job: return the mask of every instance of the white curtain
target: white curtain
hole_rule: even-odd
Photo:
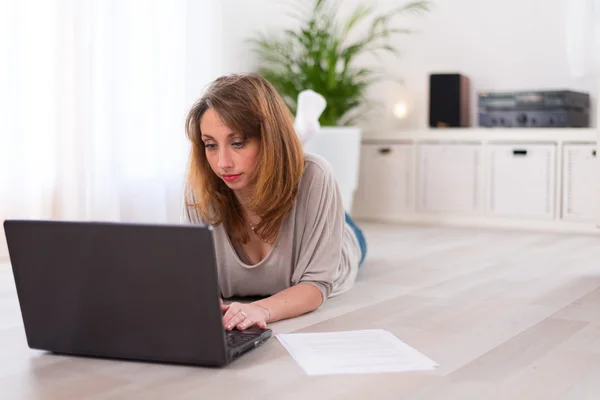
[[[167,222],[177,222],[181,204],[181,193],[189,146],[184,134],[186,67],[186,0],[13,0],[0,0],[0,219],[17,218]],[[7,256],[2,228],[0,238],[0,257]]]

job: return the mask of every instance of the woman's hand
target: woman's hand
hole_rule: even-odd
[[[229,305],[225,305],[222,299],[220,298],[219,297],[220,303],[220,305],[222,313],[224,313],[229,309]]]
[[[270,317],[270,312],[266,309],[254,303],[242,303],[234,302],[228,305],[222,306],[222,310],[225,306],[226,311],[223,317],[223,324],[226,330],[231,330],[235,328],[242,330],[249,328],[255,325],[262,329],[267,329],[267,323]]]

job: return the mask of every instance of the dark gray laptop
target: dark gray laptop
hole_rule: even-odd
[[[256,328],[248,330],[226,332],[223,328],[219,299],[219,288],[212,232],[206,227],[187,225],[163,225],[99,222],[5,220],[4,227],[26,335],[29,347],[61,354],[207,366],[223,366],[266,341],[273,332]]]

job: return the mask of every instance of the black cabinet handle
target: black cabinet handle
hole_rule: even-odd
[[[387,147],[385,148],[380,148],[379,151],[380,154],[387,154],[391,153],[391,148]]]
[[[513,155],[518,156],[522,156],[527,155],[527,150],[523,149],[514,149],[513,151]]]

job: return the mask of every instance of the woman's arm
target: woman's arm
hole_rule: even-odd
[[[230,330],[236,328],[240,330],[246,329],[254,325],[264,329],[268,323],[298,316],[316,310],[322,303],[322,295],[320,290],[314,285],[305,283],[299,283],[267,298],[251,303],[246,304],[242,303],[232,303],[228,305],[222,306],[222,310],[226,311],[223,317],[223,322],[225,329]]]
[[[302,239],[296,246],[301,250],[294,257],[296,263],[291,277],[290,287],[269,297],[250,304],[232,303],[230,308],[226,313],[223,321],[226,329],[234,328],[245,329],[253,325],[265,327],[267,322],[273,322],[294,317],[313,311],[318,308],[331,293],[342,258],[342,244],[345,221],[343,205],[332,168],[325,160],[315,158],[305,166],[303,177],[303,186],[299,190],[297,201],[301,210],[294,215],[296,219],[294,226],[299,230],[295,233]]]
[[[314,285],[305,283],[300,283],[268,297],[255,302],[258,305],[266,309],[270,314],[270,318],[267,322],[273,322],[294,317],[316,310],[322,303],[322,295],[320,290]]]

